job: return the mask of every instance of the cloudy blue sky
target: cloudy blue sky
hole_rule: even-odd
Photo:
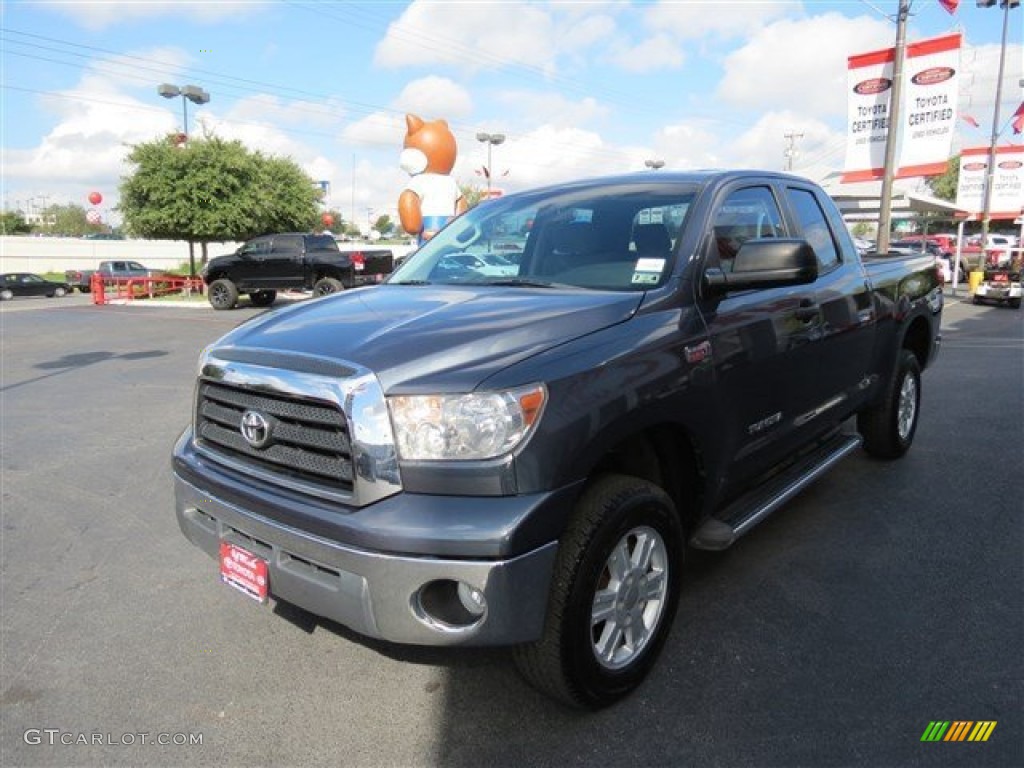
[[[189,110],[189,129],[240,139],[252,148],[293,157],[314,179],[330,180],[332,205],[357,220],[392,212],[406,177],[398,166],[406,112],[449,119],[459,141],[458,179],[476,183],[487,152],[474,138],[478,131],[503,132],[508,140],[492,156],[498,185],[510,191],[564,179],[644,168],[644,159],[663,159],[669,168],[724,166],[785,167],[785,133],[800,133],[794,170],[812,175],[841,168],[845,153],[846,57],[893,45],[898,0],[719,0],[644,2],[462,2],[164,1],[113,2],[7,0],[2,7],[0,108],[3,206],[85,201],[90,191],[100,191],[112,219],[126,146],[181,129],[182,100],[166,101],[155,92],[160,83],[197,84],[212,94],[210,104]],[[990,137],[1003,12],[965,0],[952,17],[934,0],[913,0],[909,41],[960,31],[964,34],[962,110],[979,120],[980,129],[961,122],[958,145],[983,146]],[[1002,123],[1022,100],[1024,9],[1011,10]]]

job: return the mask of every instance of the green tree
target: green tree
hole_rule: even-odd
[[[483,200],[486,195],[486,190],[484,187],[470,183],[463,183],[458,185],[460,192],[467,204],[467,210],[473,208]]]
[[[376,221],[373,225],[373,229],[377,231],[382,237],[389,233],[394,226],[389,215],[385,214],[378,217]]]
[[[34,226],[33,230],[41,233],[61,236],[78,237],[93,232],[103,231],[104,227],[99,224],[93,225],[88,222],[86,209],[78,204],[70,203],[62,205],[57,204],[51,205],[42,210],[41,217],[41,223]]]
[[[958,155],[950,159],[945,173],[941,175],[927,178],[926,183],[934,196],[940,199],[952,202],[956,200],[959,175],[960,160],[960,156]]]
[[[134,145],[127,159],[135,170],[121,180],[119,209],[124,217],[125,227],[131,234],[147,238],[184,240],[202,245],[202,259],[205,264],[208,243],[245,240],[261,234],[285,231],[310,231],[319,225],[318,191],[309,177],[291,159],[269,156],[248,149],[240,142],[207,136],[190,139],[183,145],[171,138]],[[194,258],[189,268],[194,272]]]
[[[31,230],[31,226],[28,225],[20,211],[5,211],[0,216],[0,234],[6,235],[23,234],[28,234]]]

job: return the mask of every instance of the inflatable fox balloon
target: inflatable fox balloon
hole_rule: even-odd
[[[405,232],[417,236],[421,244],[431,237],[450,220],[465,211],[467,206],[455,180],[450,175],[455,163],[457,148],[455,137],[444,120],[427,121],[409,113],[406,117],[407,129],[400,161],[401,167],[412,177],[400,196],[398,207],[400,221]]]

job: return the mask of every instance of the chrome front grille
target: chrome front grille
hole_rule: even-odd
[[[216,458],[224,458],[234,465],[250,466],[295,484],[308,485],[330,492],[350,493],[353,488],[353,452],[347,419],[340,409],[332,404],[202,380],[199,386],[195,430],[198,446]],[[242,416],[248,411],[260,412],[272,425],[272,435],[266,446],[254,447],[242,434]]]

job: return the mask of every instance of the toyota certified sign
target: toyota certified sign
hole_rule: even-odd
[[[854,86],[853,91],[859,95],[872,95],[881,93],[890,89],[892,85],[892,80],[884,78],[874,78],[863,81]]]
[[[950,80],[955,76],[956,72],[952,67],[932,67],[916,74],[912,78],[912,82],[916,85],[924,86],[938,84]]]

